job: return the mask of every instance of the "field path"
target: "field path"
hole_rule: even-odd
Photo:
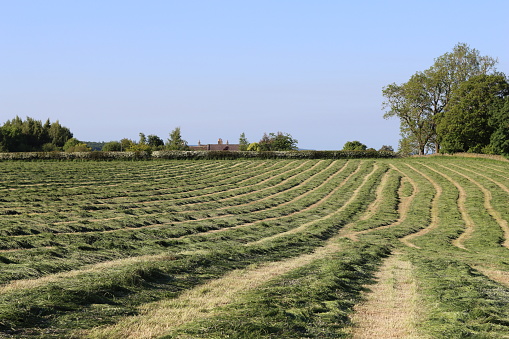
[[[417,333],[416,326],[419,322],[421,310],[419,306],[416,280],[413,274],[413,268],[410,262],[402,259],[400,254],[394,254],[385,260],[383,265],[376,275],[378,280],[377,284],[367,287],[372,291],[366,295],[366,301],[354,307],[355,312],[351,318],[355,326],[352,330],[353,339],[392,338],[425,338]]]

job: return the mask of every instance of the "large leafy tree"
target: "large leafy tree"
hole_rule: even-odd
[[[53,144],[58,147],[63,147],[66,142],[73,137],[73,135],[67,127],[61,125],[58,120],[55,122],[50,124],[48,130],[49,142]]]
[[[420,155],[424,154],[426,146],[432,140],[435,133],[433,122],[433,113],[430,107],[428,87],[432,86],[429,78],[423,73],[417,73],[412,76],[408,82],[401,85],[392,84],[387,86],[383,89],[383,95],[387,98],[383,106],[389,110],[385,113],[384,118],[395,116],[400,119],[400,127],[402,135],[410,136],[415,141]]]
[[[117,141],[111,141],[106,143],[105,143],[102,148],[102,151],[109,151],[107,152],[116,151],[121,151],[122,149],[121,143]]]
[[[298,150],[297,145],[298,141],[295,139],[288,133],[276,132],[278,133],[268,133],[270,134],[264,133],[262,138],[258,143],[258,151],[281,151]]]
[[[343,149],[345,151],[352,151],[350,150],[358,151],[362,151],[367,149],[367,146],[359,141],[348,141],[344,144]]]
[[[148,135],[147,140],[148,145],[149,145],[154,148],[156,148],[164,145],[164,141],[159,137],[156,135]]]
[[[182,139],[180,127],[177,127],[170,133],[170,137],[167,142],[167,148],[170,150],[188,150],[189,148],[187,143],[188,142],[183,139]]]
[[[453,94],[463,82],[474,76],[490,74],[498,60],[488,56],[481,56],[478,50],[470,48],[467,44],[459,43],[449,52],[435,59],[434,64],[428,69],[422,72],[418,72],[412,76],[408,82],[400,85],[391,84],[383,88],[383,94],[386,98],[383,105],[386,110],[384,118],[396,117],[400,118],[402,134],[413,139],[418,147],[418,153],[422,154],[427,147],[434,145],[436,153],[440,150],[441,135],[437,134],[436,128],[444,114],[449,109],[449,102]]]
[[[503,75],[479,75],[470,78],[459,85],[459,86],[452,94],[447,108],[440,120],[437,128],[437,132],[441,139],[444,152],[465,152],[486,153],[485,149],[489,146],[491,137],[497,127],[492,118],[493,112],[493,107],[500,107],[505,97],[509,95],[509,85]]]

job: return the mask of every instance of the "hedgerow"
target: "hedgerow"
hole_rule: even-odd
[[[160,159],[183,160],[222,160],[245,159],[350,159],[373,158],[394,158],[398,156],[395,152],[383,151],[366,150],[364,151],[265,151],[261,152],[247,151],[158,151],[148,152],[144,151],[130,152],[107,152],[103,151],[83,152],[22,152],[0,153],[0,161],[15,160],[141,160]]]

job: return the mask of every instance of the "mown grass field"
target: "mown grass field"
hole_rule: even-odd
[[[269,160],[94,162],[0,162],[0,337],[183,338],[463,338],[509,338],[509,162],[474,158],[434,157],[426,158],[367,160]]]

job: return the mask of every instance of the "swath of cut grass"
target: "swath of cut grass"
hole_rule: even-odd
[[[424,177],[432,184],[435,189],[436,193],[433,199],[431,209],[431,222],[429,226],[415,233],[410,234],[400,239],[401,242],[410,247],[421,248],[411,242],[411,240],[424,235],[435,229],[439,226],[439,219],[438,206],[440,198],[442,194],[442,190],[441,186],[437,184],[434,180],[427,175],[412,166],[407,164],[410,168]]]
[[[505,220],[497,210],[493,207],[491,202],[492,198],[492,193],[477,181],[471,177],[450,168],[445,166],[441,166],[448,169],[467,179],[471,182],[475,184],[483,192],[484,198],[484,207],[500,226],[504,233],[504,241],[502,245],[507,248],[509,248],[509,226],[507,220]]]
[[[465,231],[457,238],[452,241],[452,244],[457,247],[466,250],[468,249],[464,245],[464,243],[472,234],[474,232],[475,226],[474,222],[468,211],[466,206],[467,194],[465,190],[458,182],[454,180],[449,176],[444,173],[437,170],[427,165],[421,164],[424,166],[437,173],[438,173],[454,184],[454,186],[458,189],[459,195],[457,203],[460,212],[463,220],[465,224]]]
[[[246,269],[236,270],[227,274],[223,277],[212,281],[185,292],[176,299],[160,301],[142,306],[140,311],[142,315],[126,318],[113,326],[98,328],[87,333],[87,337],[96,338],[152,338],[160,336],[186,323],[199,319],[213,316],[216,308],[230,303],[243,292],[253,289],[270,279],[283,274],[291,270],[309,263],[314,260],[321,258],[340,249],[334,238],[327,242],[326,246],[319,248],[313,253],[282,261],[252,266]]]
[[[399,190],[400,201],[398,207],[398,214],[399,216],[397,220],[390,224],[360,231],[352,232],[347,233],[342,235],[349,238],[354,241],[358,241],[358,236],[361,235],[370,233],[374,231],[378,231],[397,226],[404,222],[407,218],[412,201],[414,200],[419,191],[418,187],[412,179],[406,176],[402,177],[402,182],[407,182],[411,184],[413,188],[410,196],[404,196],[401,191],[403,186],[400,186]],[[393,167],[395,170],[399,171],[397,168]]]

